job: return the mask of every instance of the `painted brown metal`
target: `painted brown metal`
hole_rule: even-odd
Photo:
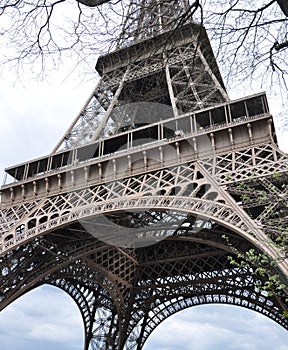
[[[252,248],[262,251],[275,261],[275,272],[286,284],[288,272],[287,253],[277,247],[277,238],[287,220],[286,202],[287,194],[287,156],[278,149],[274,129],[265,94],[261,93],[234,101],[229,100],[204,28],[190,22],[176,28],[168,20],[166,12],[141,8],[143,1],[139,1],[137,12],[132,1],[124,30],[117,50],[100,58],[96,66],[103,77],[80,113],[50,155],[5,169],[14,181],[1,187],[0,236],[0,305],[2,309],[27,292],[47,282],[64,290],[75,300],[82,314],[85,330],[85,349],[141,349],[154,328],[172,314],[195,305],[217,303],[238,305],[264,314],[288,329],[288,321],[282,313],[288,309],[284,297],[267,295],[254,286],[265,283],[265,279],[254,273],[253,266],[234,267],[227,258],[234,254],[223,235],[242,253]],[[129,20],[134,22],[136,13],[141,14],[135,33],[129,33]],[[149,35],[142,31],[149,18],[155,20]],[[183,12],[188,1],[174,1]],[[124,45],[127,34],[134,38],[131,45]]]

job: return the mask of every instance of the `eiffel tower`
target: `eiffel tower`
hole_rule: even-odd
[[[44,284],[56,286],[71,295],[81,311],[85,332],[84,349],[141,349],[152,332],[163,320],[181,310],[198,305],[215,303],[237,305],[264,314],[288,330],[286,293],[271,295],[262,290],[269,276],[277,275],[287,285],[288,267],[287,252],[277,244],[288,220],[286,203],[288,159],[278,148],[272,119],[265,94],[260,93],[233,101],[229,99],[204,27],[191,20],[188,1],[173,1],[138,0],[127,5],[127,16],[114,51],[98,58],[96,68],[101,77],[92,95],[54,150],[46,156],[7,168],[6,173],[9,180],[1,187],[0,233],[1,275],[0,304],[1,310],[27,292]],[[264,253],[274,264],[268,264],[266,274],[259,274],[252,263],[234,265],[229,257],[238,258],[234,250],[243,254],[252,249]]]

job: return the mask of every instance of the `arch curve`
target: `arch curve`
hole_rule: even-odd
[[[81,314],[85,330],[84,335],[84,349],[87,350],[92,343],[100,350],[103,340],[109,336],[109,331],[111,331],[111,325],[116,331],[120,332],[120,321],[123,310],[119,304],[113,299],[114,295],[112,297],[112,303],[110,299],[113,288],[107,288],[107,281],[102,283],[94,284],[93,287],[66,279],[57,279],[48,283],[66,292],[75,302]]]
[[[169,349],[192,349],[196,350],[200,348],[211,349],[215,348],[224,349],[243,349],[246,345],[252,349],[261,349],[270,350],[281,346],[285,348],[288,340],[288,335],[286,330],[267,317],[250,310],[238,306],[219,304],[206,304],[182,310],[169,317],[156,328],[148,338],[144,345],[143,350],[151,350],[155,348],[161,347]]]
[[[143,330],[140,348],[143,347],[149,337],[157,327],[169,317],[177,313],[195,306],[217,304],[238,306],[249,310],[257,312],[267,317],[287,330],[288,330],[288,320],[276,306],[273,307],[273,303],[271,299],[256,291],[254,293],[244,288],[243,290],[239,289],[232,293],[232,292],[228,294],[214,293],[190,296],[185,297],[181,296],[176,297],[163,303],[157,303],[156,301],[154,308],[149,311],[149,317],[144,320],[141,320],[135,328],[139,328],[138,332],[141,333],[141,329],[143,326]],[[139,325],[143,322],[141,326]]]
[[[9,236],[9,241],[0,246],[0,253],[5,253],[29,240],[41,235],[51,232],[57,228],[65,227],[71,223],[90,217],[96,216],[100,214],[107,214],[123,210],[145,210],[149,209],[164,210],[171,210],[188,213],[192,215],[200,216],[205,219],[211,219],[225,227],[227,227],[252,242],[257,246],[259,242],[255,237],[253,230],[258,230],[252,225],[247,218],[243,219],[240,214],[236,212],[228,205],[219,201],[215,201],[206,199],[181,196],[171,196],[155,195],[153,196],[145,196],[141,197],[135,196],[129,196],[125,198],[118,198],[96,203],[93,201],[89,204],[78,207],[65,213],[59,213],[58,216],[54,214],[51,220],[48,216],[46,221],[32,228],[26,227],[21,234],[13,237]],[[258,248],[266,249],[263,245]]]

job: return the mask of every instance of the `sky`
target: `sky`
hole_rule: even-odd
[[[3,168],[47,154],[51,151],[80,110],[96,84],[96,76],[92,74],[85,75],[80,67],[74,70],[73,62],[65,61],[58,71],[49,71],[45,81],[33,81],[28,71],[21,75],[22,82],[17,81],[15,72],[4,72],[1,80],[0,89],[0,179],[2,182]],[[164,321],[152,334],[145,345],[143,350],[252,350],[256,349],[267,350],[288,350],[288,332],[271,320],[261,314],[240,308],[226,305],[211,305],[207,306],[198,306],[181,312]],[[0,313],[0,350],[70,350],[83,349],[83,327],[80,313],[72,299],[61,290],[50,286],[42,286],[25,295],[10,305]],[[288,149],[288,139],[284,128],[278,132],[282,150]],[[270,107],[273,114],[279,113],[278,97],[270,96]],[[242,97],[238,91],[231,91],[231,97]],[[259,91],[251,91],[245,86],[245,94]]]
[[[169,318],[159,325],[149,338],[143,350],[256,350],[288,350],[288,332],[269,319],[255,312],[234,306],[220,305],[211,305],[209,306],[198,306],[183,311]],[[0,350],[78,350],[83,349],[83,328],[79,311],[73,301],[55,287],[45,286],[31,292],[14,302],[0,314]]]

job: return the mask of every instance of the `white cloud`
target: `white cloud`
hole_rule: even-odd
[[[173,350],[177,349],[186,350],[223,350],[253,350],[257,349],[266,350],[288,350],[288,335],[287,331],[266,317],[249,310],[238,307],[223,305],[207,305],[205,306],[198,306],[178,313],[172,316],[159,325],[149,338],[143,350]]]
[[[169,318],[157,327],[148,340],[143,350],[253,350],[257,349],[266,350],[288,350],[288,335],[286,331],[274,322],[263,316],[252,311],[238,307],[219,305],[211,305],[207,306],[198,306],[181,312]],[[66,350],[81,349],[83,345],[83,330],[82,319],[74,301],[63,292],[54,287],[45,286],[30,292],[7,307],[0,315],[0,338],[1,350],[29,350],[33,349],[46,350]]]
[[[1,350],[5,350],[48,349],[60,350],[67,349],[81,349],[83,345],[83,325],[80,313],[74,301],[67,295],[55,287],[47,286],[43,286],[28,293],[14,302],[1,312],[0,317],[0,338]]]
[[[24,87],[21,83],[13,85],[13,78],[6,75],[3,80],[4,82],[6,77],[6,84],[1,84],[0,91],[0,181],[2,178],[3,168],[17,164],[50,153],[81,109],[96,84],[95,80],[88,80],[84,83],[81,78],[77,79],[73,76],[65,81],[66,73],[55,72],[51,79],[55,82],[51,86],[47,81],[40,82],[28,80]]]

